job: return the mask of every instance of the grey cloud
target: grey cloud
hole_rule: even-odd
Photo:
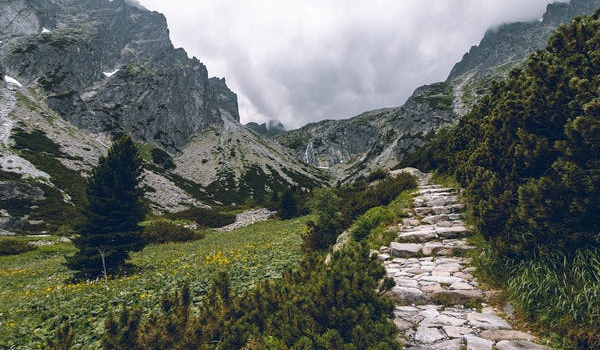
[[[225,76],[230,87],[238,94],[242,122],[280,119],[287,127],[298,127],[306,123],[323,119],[347,118],[370,109],[401,105],[417,86],[445,79],[451,68],[471,46],[477,44],[487,29],[507,22],[536,19],[542,15],[549,0],[430,0],[408,1],[386,0],[331,0],[326,2],[314,0],[291,1],[265,0],[250,1],[238,0],[209,0],[198,2],[179,0],[140,0],[145,7],[165,13],[169,24],[173,41],[204,62],[212,75]]]

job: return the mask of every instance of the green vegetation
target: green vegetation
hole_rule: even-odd
[[[597,260],[600,243],[598,231],[600,224],[600,89],[600,10],[592,16],[576,18],[570,26],[561,26],[550,40],[547,49],[533,54],[522,70],[513,70],[504,82],[494,84],[489,92],[473,110],[462,118],[457,126],[441,131],[432,142],[411,159],[412,165],[424,168],[435,168],[454,175],[466,190],[473,222],[484,237],[487,257],[479,259],[481,270],[490,274],[493,279],[507,285],[510,296],[524,315],[546,328],[556,332],[574,347],[582,349],[600,348],[600,334],[593,325],[600,324],[600,313],[597,306],[600,293],[600,265]]]
[[[307,232],[303,237],[303,249],[306,251],[312,251],[327,250],[336,240],[338,234],[342,232],[339,209],[340,199],[332,189],[326,188],[318,188],[313,193],[313,197],[310,203],[311,210],[316,219],[307,223]]]
[[[391,301],[381,295],[387,290],[381,290],[379,280],[385,276],[385,271],[365,246],[351,246],[340,252],[334,253],[330,262],[325,264],[322,257],[311,255],[305,258],[296,270],[287,270],[278,281],[265,281],[243,296],[237,296],[232,293],[226,274],[220,274],[195,313],[191,308],[192,295],[189,288],[161,300],[161,312],[153,314],[145,323],[139,310],[125,309],[105,323],[104,349],[122,349],[124,344],[130,349],[287,349],[400,349],[400,345],[394,340],[397,330],[390,319],[393,309]]]
[[[406,209],[410,208],[412,196],[414,191],[413,188],[402,192],[399,196],[386,206],[380,206],[370,209],[364,214],[358,217],[350,228],[350,232],[355,241],[366,241],[371,249],[378,249],[382,246],[388,246],[397,236],[397,230],[388,230],[388,225],[398,222],[407,213]]]
[[[129,136],[124,136],[113,143],[106,157],[100,157],[98,165],[92,170],[91,177],[87,182],[86,191],[87,199],[82,210],[85,220],[78,230],[79,236],[74,240],[74,244],[80,250],[75,255],[67,258],[67,265],[77,272],[74,278],[98,278],[102,273],[106,279],[108,274],[120,272],[130,252],[140,250],[144,244],[140,238],[141,230],[139,224],[144,218],[146,214],[146,209],[143,202],[143,191],[138,185],[142,170],[142,161],[134,144]]]
[[[298,205],[293,191],[290,189],[285,191],[282,196],[280,200],[278,213],[281,219],[289,219],[294,217],[298,215]]]
[[[177,220],[191,220],[201,227],[217,228],[234,223],[236,218],[235,214],[219,212],[220,210],[195,207],[178,212],[167,214],[166,217]]]
[[[36,247],[30,244],[26,241],[20,240],[15,238],[5,237],[0,237],[0,256],[7,255],[14,255],[19,254],[36,249]]]
[[[383,169],[379,168],[378,168],[367,175],[366,180],[369,183],[371,183],[375,181],[384,179],[388,176],[388,172]]]
[[[141,238],[145,244],[153,244],[173,242],[183,242],[200,239],[204,238],[204,234],[200,231],[196,231],[189,228],[182,224],[179,224],[169,220],[159,219],[141,223],[143,230],[141,234]]]
[[[67,193],[72,204],[67,202],[63,193],[43,183],[38,183],[34,181],[25,181],[44,190],[46,200],[42,202],[20,201],[18,203],[6,204],[10,215],[21,216],[29,214],[31,220],[43,220],[45,225],[37,229],[53,232],[66,223],[76,225],[83,220],[74,205],[80,206],[84,203],[85,191],[85,181],[79,173],[64,166],[57,158],[70,158],[60,150],[60,146],[48,138],[42,131],[36,130],[29,132],[19,128],[14,128],[12,137],[15,142],[15,148],[21,156],[29,161],[39,169],[49,174],[53,183]],[[32,210],[31,206],[38,206]],[[26,229],[36,229],[31,227]]]
[[[64,255],[74,254],[76,250],[69,242],[40,247],[36,250],[13,256],[0,256],[0,314],[3,314],[0,344],[10,347],[34,349],[44,345],[47,339],[54,337],[61,325],[69,323],[76,334],[74,349],[100,349],[99,339],[104,331],[104,322],[109,312],[116,312],[121,304],[141,307],[145,316],[160,310],[160,297],[187,283],[194,295],[194,305],[203,299],[219,270],[224,270],[229,272],[232,293],[239,294],[253,287],[262,280],[280,277],[284,269],[297,263],[301,258],[301,234],[305,231],[306,217],[283,222],[276,220],[260,223],[230,232],[204,231],[206,238],[190,242],[150,245],[140,252],[132,253],[130,263],[135,267],[133,273],[117,278],[110,278],[107,283],[64,283],[72,278],[72,274],[64,265]]]

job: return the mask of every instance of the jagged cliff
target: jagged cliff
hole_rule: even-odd
[[[222,79],[209,79],[206,67],[195,58],[189,58],[183,49],[175,49],[170,41],[166,21],[163,15],[126,4],[123,0],[108,1],[96,0],[55,0],[51,1],[11,0],[3,8],[4,12],[0,17],[0,27],[4,27],[3,44],[0,55],[11,76],[18,76],[22,83],[39,85],[47,96],[48,105],[66,119],[81,127],[94,131],[128,132],[138,139],[174,151],[185,145],[192,135],[222,123],[223,116],[239,120],[236,95],[229,90]]]
[[[327,181],[327,177],[317,170],[303,164],[281,147],[248,130],[239,123],[237,96],[226,86],[225,79],[209,78],[207,67],[195,58],[189,58],[184,50],[173,48],[164,16],[123,0],[5,0],[0,13],[0,78],[0,157],[0,207],[10,210],[0,212],[0,221],[23,227],[58,216],[47,214],[48,207],[69,214],[82,199],[84,178],[110,144],[112,137],[125,133],[131,134],[139,146],[146,163],[144,186],[151,205],[157,211],[180,210],[188,206],[228,204],[263,200],[271,191],[282,191],[290,186],[311,187]],[[15,181],[21,184],[19,188],[34,187],[45,193],[41,197],[7,195]]]
[[[466,113],[486,92],[492,81],[503,78],[514,68],[518,67],[528,55],[545,46],[552,32],[561,24],[570,22],[574,16],[593,13],[600,5],[600,0],[571,0],[571,3],[556,3],[548,5],[546,13],[541,19],[529,22],[505,24],[494,30],[489,30],[479,44],[472,47],[454,67],[446,81],[418,88],[402,107],[367,112],[346,120],[329,120],[311,124],[278,137],[280,143],[292,149],[297,157],[308,164],[329,169],[339,180],[352,180],[377,168],[390,168],[402,161],[407,154],[424,143],[430,134],[444,125],[456,122],[460,116]]]

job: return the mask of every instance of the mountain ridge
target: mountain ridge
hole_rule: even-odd
[[[445,125],[456,123],[486,92],[492,81],[505,78],[511,70],[518,67],[528,55],[545,46],[552,32],[561,24],[570,22],[575,16],[589,14],[600,6],[600,0],[572,0],[568,3],[554,3],[548,5],[542,20],[503,24],[495,30],[488,30],[478,45],[473,46],[452,69],[446,81],[418,87],[410,98],[402,106],[364,112],[348,119],[330,120],[312,123],[279,136],[278,141],[283,145],[291,149],[298,159],[317,167],[328,168],[337,179],[343,181],[351,181],[365,175],[378,168],[391,168],[402,162],[406,155],[425,143],[434,132]],[[376,132],[370,129],[367,125],[394,130],[396,135],[390,138],[390,133]],[[332,135],[332,130],[336,130],[336,135],[349,135],[344,142],[338,142]],[[441,93],[436,89],[431,89],[431,94],[422,91],[432,86],[444,86],[446,90]],[[420,123],[420,132],[415,134],[409,124]],[[447,100],[452,95],[452,110],[448,110]],[[394,123],[402,114],[404,123]],[[368,143],[362,142],[363,135],[368,138],[372,138]],[[310,157],[305,157],[306,150],[315,155]],[[356,139],[361,147],[356,147]]]

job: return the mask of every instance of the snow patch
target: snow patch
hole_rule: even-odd
[[[41,34],[51,34],[52,32],[48,29],[44,27],[43,27],[41,31]]]
[[[5,74],[4,79],[6,83],[15,85],[19,87],[22,87],[22,84],[15,79]]]
[[[113,70],[115,71],[109,72],[103,72],[103,75],[108,78],[112,77],[115,74],[120,70],[118,69]]]
[[[543,22],[544,18],[542,17],[540,18],[538,18],[539,23],[540,22]]]

